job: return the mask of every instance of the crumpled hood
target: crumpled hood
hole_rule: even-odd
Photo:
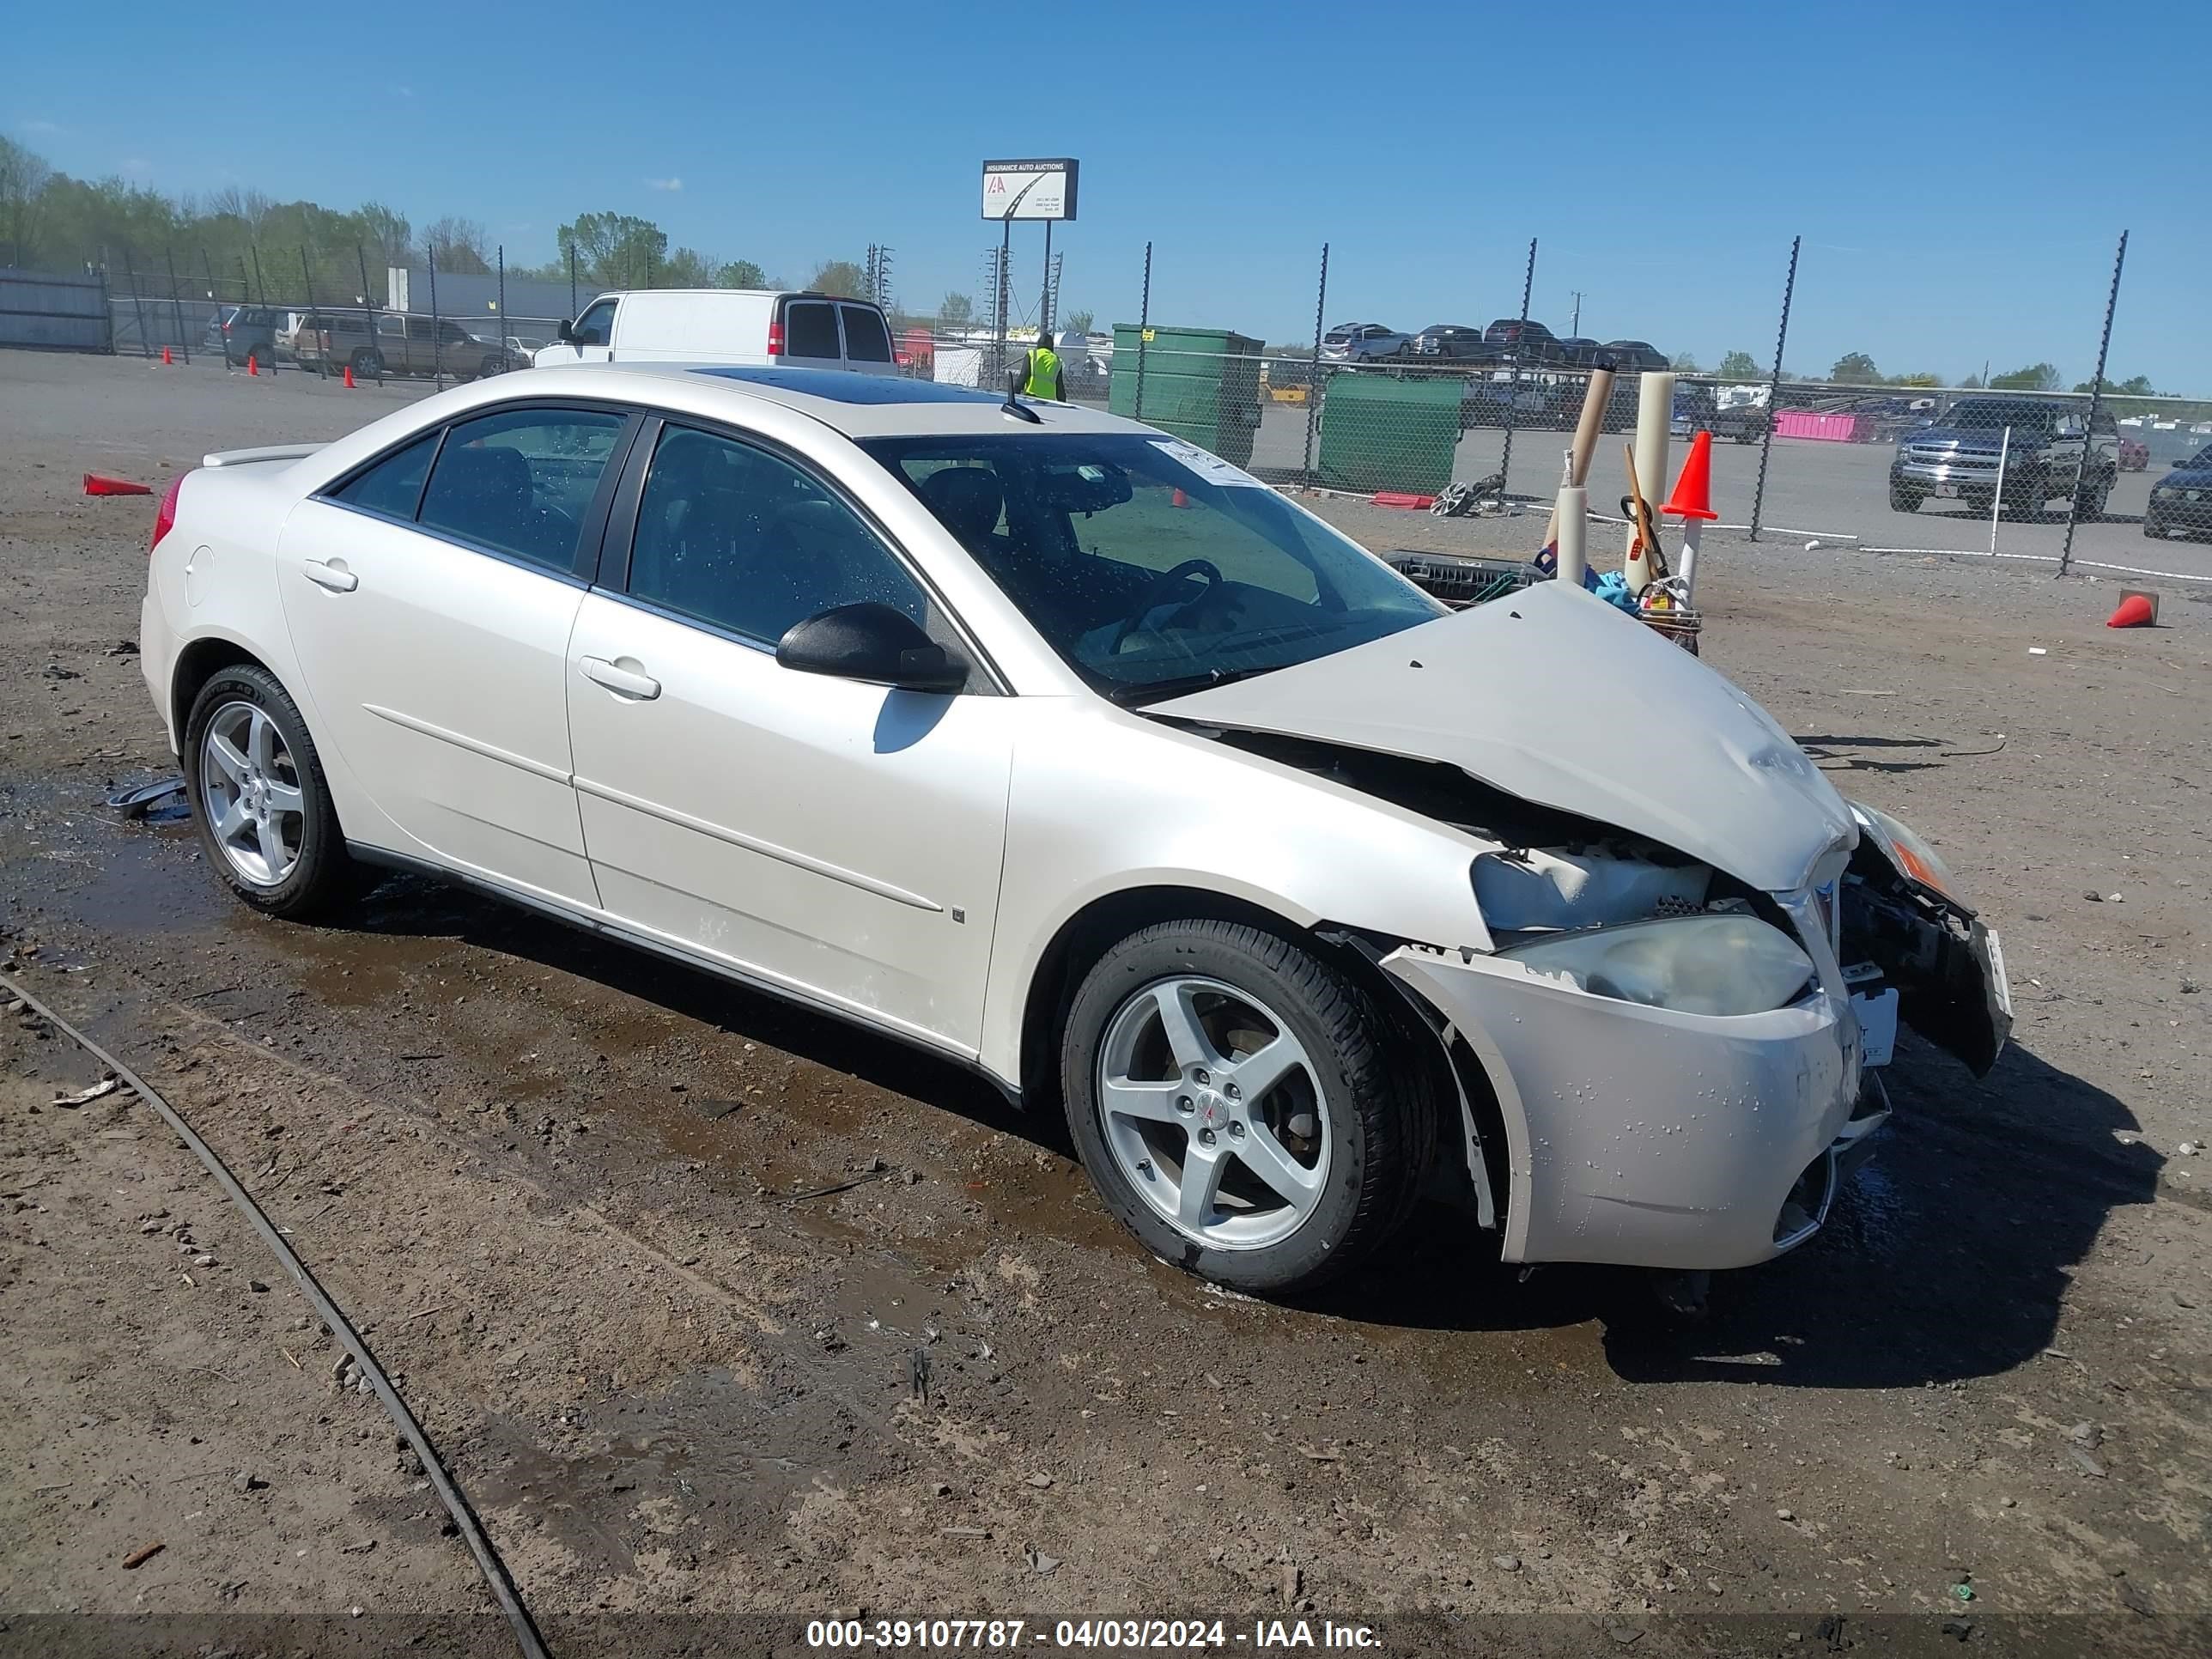
[[[1511,795],[1643,835],[1770,892],[1802,888],[1822,852],[1856,841],[1856,823],[1824,775],[1769,715],[1728,680],[1636,620],[1589,595],[1546,583],[1331,656],[1150,706],[1149,714],[1293,736],[1450,764]]]

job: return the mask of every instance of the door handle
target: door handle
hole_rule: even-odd
[[[329,562],[310,559],[305,562],[304,573],[307,580],[333,592],[350,592],[358,587],[359,579],[340,562]]]
[[[649,701],[659,697],[661,689],[660,683],[648,675],[596,657],[586,656],[580,659],[580,671],[586,678],[620,696],[641,701]]]

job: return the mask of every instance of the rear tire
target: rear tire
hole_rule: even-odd
[[[196,696],[185,727],[182,758],[194,822],[210,868],[234,897],[263,914],[295,921],[326,914],[356,896],[365,884],[360,867],[349,858],[314,743],[294,701],[274,676],[258,665],[241,665],[218,671]]]
[[[351,365],[357,378],[381,378],[385,372],[385,366],[380,353],[374,349],[363,348],[356,350],[352,355]]]
[[[2081,520],[2100,520],[2104,516],[2117,477],[2116,473],[2107,475],[2086,485],[2079,500],[2077,515]]]
[[[1280,1294],[1307,1290],[1348,1269],[1387,1241],[1407,1215],[1435,1147],[1437,1110],[1433,1090],[1396,1029],[1365,989],[1290,938],[1249,924],[1185,920],[1146,927],[1110,948],[1086,975],[1071,1003],[1061,1039],[1063,1096],[1073,1139],[1102,1199],[1152,1252],[1199,1276],[1252,1293]],[[1297,1060],[1271,1081],[1254,1060],[1285,1042]],[[1166,1009],[1191,1009],[1195,1049],[1170,1036]],[[1184,1188],[1218,1163],[1218,1195],[1185,1205]],[[1237,1077],[1251,1079],[1251,1099],[1237,1095]]]

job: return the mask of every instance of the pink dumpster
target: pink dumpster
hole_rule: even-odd
[[[1784,410],[1776,416],[1774,430],[1778,436],[1836,441],[1865,441],[1862,428],[1864,417],[1847,413],[1821,413]]]

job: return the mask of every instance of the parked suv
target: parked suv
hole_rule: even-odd
[[[2212,535],[2212,444],[2174,465],[2172,471],[2153,487],[2143,522],[2143,534],[2148,538],[2197,538]]]
[[[1419,356],[1461,361],[1492,361],[1498,355],[1486,345],[1482,330],[1471,326],[1440,324],[1429,326],[1413,338],[1412,350]]]
[[[2113,416],[2100,410],[2094,432],[2087,428],[2086,408],[2066,400],[2015,397],[1978,397],[1961,399],[1932,423],[1911,430],[1900,439],[1889,473],[1889,505],[1898,512],[1915,512],[1926,499],[1958,499],[1978,513],[1996,506],[2001,488],[2003,510],[2014,514],[2039,515],[2048,501],[2079,493],[2081,515],[2094,519],[2103,513],[2118,473],[2118,433]]]
[[[1358,363],[1411,356],[1414,347],[1413,337],[1378,324],[1340,325],[1323,334],[1320,356],[1324,362]]]
[[[204,338],[205,349],[222,351],[228,363],[242,367],[252,356],[261,364],[273,366],[277,357],[278,334],[284,313],[273,307],[240,304],[222,306],[210,316]]]
[[[374,332],[369,314],[357,310],[335,310],[312,313],[294,335],[294,353],[301,367],[335,373],[349,365],[358,377],[392,374],[429,375],[441,371],[461,380],[496,374],[518,365],[497,343],[478,340],[455,321],[383,312],[374,313]]]

